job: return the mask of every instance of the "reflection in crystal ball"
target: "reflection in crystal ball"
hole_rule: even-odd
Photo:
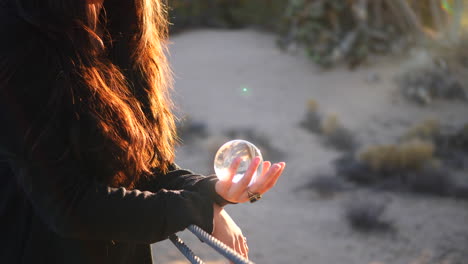
[[[226,143],[217,151],[214,162],[214,166],[215,172],[219,179],[223,180],[229,177],[229,169],[234,160],[238,157],[241,157],[241,162],[235,175],[232,181],[236,183],[243,177],[250,165],[254,157],[259,156],[261,160],[260,164],[255,172],[249,185],[255,182],[257,175],[261,175],[262,170],[263,166],[263,159],[260,150],[256,146],[249,142],[244,140],[233,140]]]

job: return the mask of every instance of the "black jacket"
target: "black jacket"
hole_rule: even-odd
[[[213,185],[216,181],[215,177],[203,177],[184,170],[175,170],[165,175],[161,175],[154,182],[150,181],[140,186],[138,190],[127,190],[123,188],[114,188],[85,181],[71,168],[40,173],[30,172],[3,162],[0,166],[0,176],[2,180],[0,187],[0,232],[1,236],[0,257],[2,263],[100,263],[130,263],[135,264],[152,263],[150,244],[165,239],[171,234],[184,229],[190,224],[196,224],[211,233],[213,215],[212,204],[220,198],[214,196]]]
[[[95,181],[91,171],[85,169],[75,160],[68,156],[56,163],[49,162],[60,149],[65,149],[67,142],[58,136],[45,139],[51,144],[39,146],[32,158],[26,161],[17,157],[22,150],[22,142],[30,124],[47,117],[49,113],[44,112],[48,90],[54,77],[44,70],[55,64],[49,60],[48,51],[34,34],[41,34],[19,19],[0,9],[0,223],[0,263],[67,263],[129,263],[136,264],[152,262],[150,244],[165,239],[171,234],[184,229],[191,224],[197,224],[210,233],[213,227],[213,202],[222,203],[222,198],[216,195],[214,188],[216,177],[204,177],[175,167],[166,175],[155,172],[156,177],[138,183],[135,189],[113,188]],[[66,123],[51,127],[61,132]]]

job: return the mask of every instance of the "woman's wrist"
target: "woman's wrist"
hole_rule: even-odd
[[[220,213],[223,209],[225,207],[218,205],[220,204],[214,203],[213,204],[213,213],[215,214]]]
[[[219,181],[216,175],[209,175],[211,176],[207,176],[212,178],[212,183],[213,183],[212,187],[213,197],[214,202],[221,207],[223,207],[229,204],[238,204],[227,200],[224,197],[218,193],[216,186],[217,185]]]

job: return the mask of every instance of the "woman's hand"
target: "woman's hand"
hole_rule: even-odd
[[[214,204],[214,227],[212,235],[216,238],[242,255],[246,258],[248,258],[248,248],[246,239],[243,235],[242,232],[232,219],[223,208],[218,205]]]
[[[263,169],[262,173],[252,185],[248,186],[260,163],[260,157],[255,157],[242,179],[238,183],[233,183],[232,180],[236,173],[241,161],[239,158],[234,161],[229,170],[229,175],[226,179],[218,181],[215,186],[216,192],[226,200],[233,203],[243,203],[249,201],[249,192],[255,194],[263,194],[273,187],[282,173],[286,165],[284,162],[277,163],[272,165],[268,160],[263,163]]]

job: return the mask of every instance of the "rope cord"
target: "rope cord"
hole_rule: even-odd
[[[187,228],[201,240],[206,243],[215,250],[222,255],[228,259],[236,264],[254,264],[254,263],[245,258],[223,243],[206,232],[199,227],[194,225],[191,225]]]
[[[190,225],[187,229],[193,233],[196,236],[203,242],[207,244],[219,253],[235,264],[255,264],[242,256],[223,243],[206,232],[199,227],[194,225]],[[195,256],[193,252],[188,247],[180,238],[175,235],[172,235],[169,237],[171,241],[191,263],[196,264],[203,264],[199,257]]]
[[[176,235],[175,234],[170,236],[169,237],[170,241],[174,244],[185,257],[193,264],[204,264],[204,262],[197,256],[196,256],[190,248]]]

